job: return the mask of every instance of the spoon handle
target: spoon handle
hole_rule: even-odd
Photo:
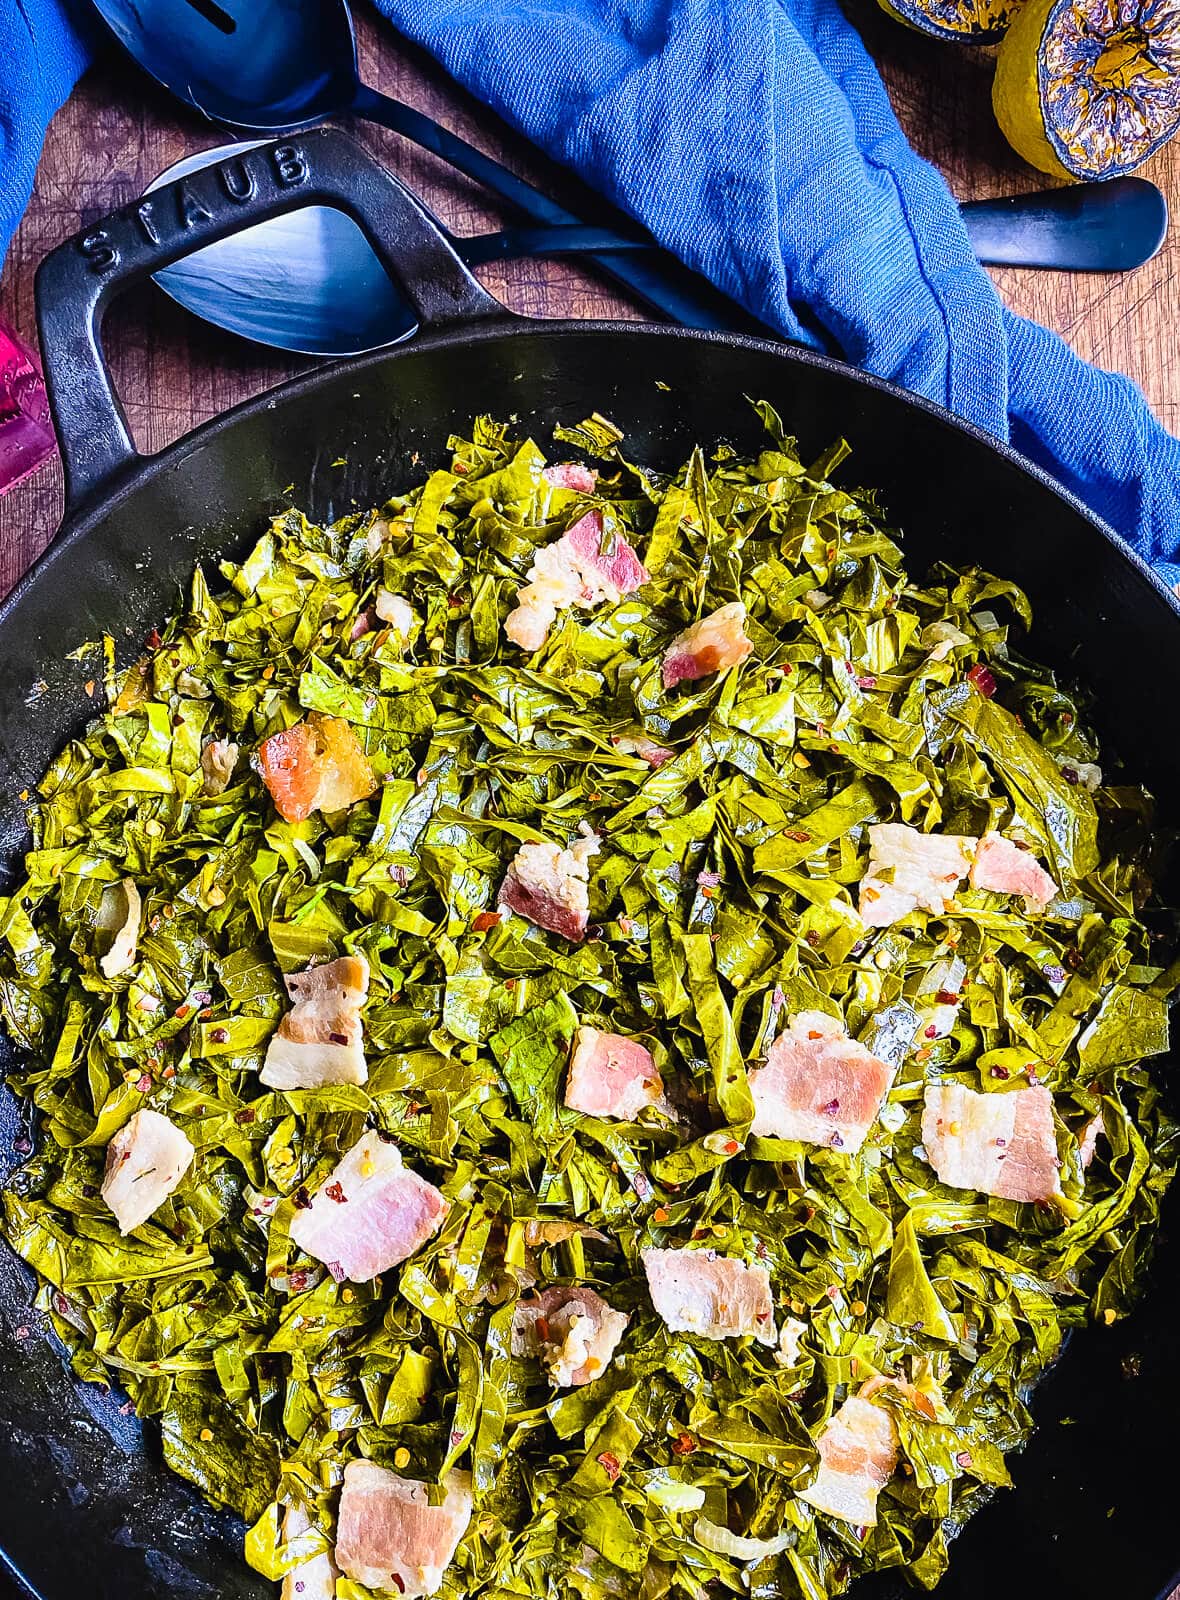
[[[974,251],[984,263],[1106,273],[1140,267],[1160,250],[1168,225],[1167,201],[1156,185],[1142,178],[1126,177],[992,200],[965,203],[961,210]]]
[[[353,114],[384,126],[437,155],[517,209],[532,222],[547,225],[577,224],[582,220],[494,160],[416,109],[360,84],[352,109]],[[751,316],[697,275],[671,257],[625,252],[616,255],[587,257],[605,272],[627,286],[646,304],[685,326],[718,331],[765,331]]]

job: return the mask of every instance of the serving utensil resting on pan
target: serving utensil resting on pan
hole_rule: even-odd
[[[838,363],[763,340],[618,323],[537,323],[510,316],[475,283],[423,207],[340,133],[321,131],[249,152],[96,223],[48,257],[37,279],[42,351],[66,468],[67,513],[54,545],[0,609],[0,864],[10,867],[24,843],[24,801],[50,759],[94,710],[83,684],[94,668],[65,658],[77,645],[110,632],[123,662],[134,658],[150,628],[172,608],[194,562],[252,539],[269,510],[292,500],[322,520],[408,485],[476,412],[513,413],[538,436],[599,409],[622,425],[635,458],[672,468],[697,441],[726,438],[745,449],[759,436],[746,396],[766,396],[810,450],[846,435],[856,479],[878,487],[919,575],[932,559],[983,563],[1027,587],[1037,613],[1036,653],[1093,689],[1097,730],[1157,791],[1164,824],[1180,815],[1180,740],[1159,720],[1158,671],[1180,649],[1180,603],[1110,531],[1012,451],[932,405]],[[407,346],[327,366],[238,408],[149,459],[137,455],[101,353],[100,320],[113,297],[173,261],[242,227],[311,203],[337,206],[355,219],[416,310],[421,335]],[[942,1600],[1042,1600],[1046,1593],[1146,1600],[1167,1592],[1180,1565],[1168,1444],[1180,1426],[1180,1388],[1173,1379],[1180,1243],[1164,1236],[1144,1304],[1127,1323],[1079,1336],[1034,1401],[1039,1427],[1028,1450],[1011,1462],[1017,1487],[972,1521],[955,1549]],[[31,1303],[30,1275],[0,1246],[0,1548],[46,1600],[255,1600],[273,1591],[241,1562],[241,1528],[165,1470],[151,1432],[119,1412],[119,1397],[73,1381]],[[0,1173],[18,1168],[31,1135],[22,1107],[0,1095]],[[913,1593],[898,1574],[860,1583],[856,1600],[896,1600]]]

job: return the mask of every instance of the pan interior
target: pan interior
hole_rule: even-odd
[[[10,871],[25,838],[21,797],[92,709],[84,684],[99,675],[100,658],[65,659],[82,644],[112,634],[121,663],[134,658],[150,628],[172,610],[195,562],[240,548],[279,506],[294,503],[320,521],[378,502],[443,460],[446,437],[487,411],[547,441],[553,425],[602,412],[624,429],[631,458],[671,469],[699,442],[756,448],[762,431],[748,400],[767,398],[798,436],[805,459],[843,434],[854,450],[838,481],[872,486],[903,537],[911,572],[920,576],[934,559],[981,565],[1024,586],[1037,613],[1032,653],[1093,690],[1098,733],[1158,795],[1165,824],[1180,812],[1180,743],[1162,712],[1162,674],[1180,642],[1176,604],[1078,508],[977,435],[831,364],[754,342],[593,325],[451,336],[326,370],[220,420],[129,476],[106,501],[72,520],[35,573],[0,610],[5,694],[0,699],[0,870]],[[1148,1598],[1166,1591],[1180,1558],[1163,1442],[1180,1427],[1180,1390],[1172,1375],[1180,1248],[1165,1237],[1144,1307],[1126,1325],[1081,1337],[1037,1396],[1038,1430],[1027,1452],[1011,1462],[1017,1488],[968,1526],[939,1593],[949,1600],[1039,1600],[1046,1591]],[[108,1394],[70,1379],[30,1305],[29,1277],[5,1250],[0,1253],[0,1481],[0,1544],[47,1600],[72,1596],[245,1600],[272,1592],[241,1563],[240,1530],[163,1469],[156,1447]],[[12,1097],[0,1093],[0,1176],[18,1165],[27,1131]],[[899,1578],[858,1585],[867,1600],[913,1593]]]

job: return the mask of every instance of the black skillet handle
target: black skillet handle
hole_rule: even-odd
[[[36,274],[36,304],[42,355],[52,415],[63,455],[67,512],[109,485],[122,470],[139,459],[102,352],[101,325],[107,305],[117,294],[188,254],[267,219],[310,205],[333,206],[351,215],[419,315],[420,330],[476,320],[507,319],[510,314],[478,285],[427,211],[405,187],[342,132],[320,129],[271,144],[261,145],[171,183],[89,227],[48,254]]]

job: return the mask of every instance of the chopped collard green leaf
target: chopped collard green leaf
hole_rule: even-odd
[[[24,878],[0,907],[0,1007],[26,1062],[11,1085],[40,1111],[41,1146],[3,1192],[3,1233],[33,1268],[80,1377],[117,1384],[160,1429],[170,1465],[249,1522],[248,1559],[275,1580],[333,1546],[345,1467],[359,1459],[430,1486],[435,1514],[472,1493],[475,1507],[439,1591],[446,1597],[827,1597],[890,1565],[932,1587],[959,1526],[1009,1480],[1003,1457],[1028,1437],[1030,1391],[1075,1326],[1124,1314],[1174,1165],[1174,1133],[1146,1058],[1167,1050],[1171,956],[1148,931],[1152,809],[1142,790],[1105,780],[1078,701],[1014,642],[1030,620],[1023,595],[987,573],[936,567],[916,585],[872,496],[833,487],[840,446],[808,468],[766,404],[767,445],[755,461],[699,450],[674,478],[631,464],[617,428],[598,417],[560,433],[554,459],[486,418],[417,489],[326,529],[280,514],[243,562],[194,576],[188,607],[108,689],[108,710],[62,752],[34,796]],[[926,1089],[938,1083],[1000,1097],[1041,1085],[1053,1102],[1035,1203],[940,1185],[921,1140]],[[1037,914],[1020,895],[944,880],[934,904],[872,927],[859,915],[873,827],[885,822],[927,832],[1020,843],[1052,878],[1056,896]],[[401,1153],[380,1170],[434,1208],[393,1265],[363,1284],[295,1246],[358,1218],[374,1128]],[[102,1195],[107,1145],[144,1108],[167,1116],[195,1152],[180,1180],[159,1184],[151,1218],[124,1238]],[[298,971],[345,957],[364,959],[344,1028],[300,1044],[301,1088],[266,1089],[259,1076]],[[878,1090],[848,1121],[857,1149],[752,1131],[787,1125],[800,1069],[855,1073],[869,1053]],[[593,512],[556,575],[539,563],[556,618],[531,657],[502,628],[541,551]],[[857,1491],[876,1523],[843,1520],[829,1508],[846,1483],[816,1444],[869,1427],[887,1482]],[[683,1251],[681,1293],[727,1277],[750,1301],[656,1314],[642,1262],[644,1251]],[[661,673],[666,647],[721,608],[738,629],[730,670]],[[279,814],[267,787],[297,723],[334,764]],[[634,1120],[567,1107],[565,1074],[575,1046],[595,1092],[629,1071]],[[905,901],[904,867],[882,865],[876,890]],[[348,1046],[349,1073],[322,1080],[331,1045]],[[554,472],[569,445],[594,466]]]

